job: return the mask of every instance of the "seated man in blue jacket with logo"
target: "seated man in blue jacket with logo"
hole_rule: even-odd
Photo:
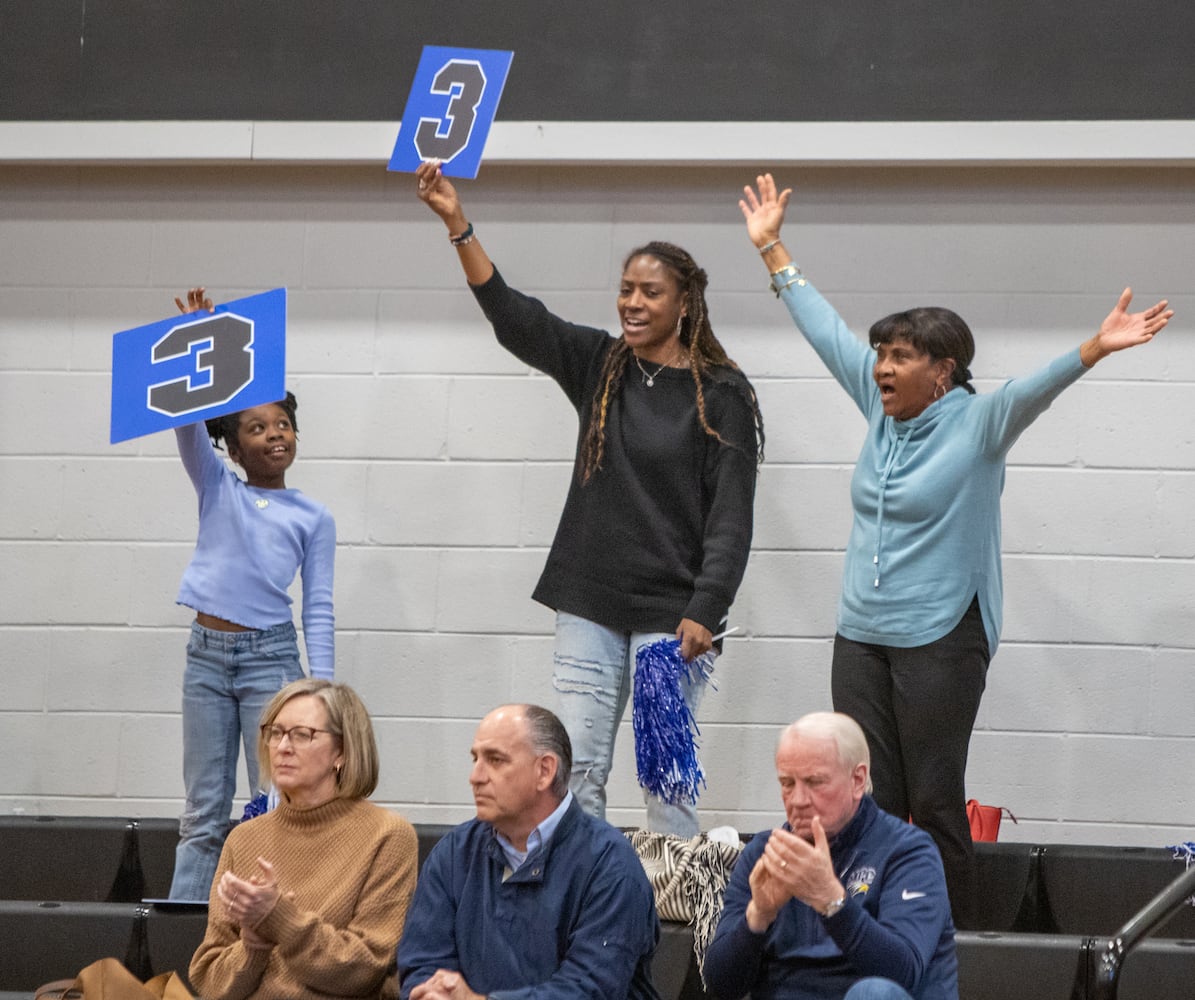
[[[511,1000],[569,998],[604,1000],[659,1000],[650,978],[650,964],[660,932],[653,893],[637,854],[620,830],[583,812],[567,786],[573,764],[569,736],[555,715],[537,705],[507,705],[493,711],[480,722],[472,747],[471,781],[477,817],[455,828],[434,847],[422,869],[397,952],[402,1000]]]
[[[783,827],[755,836],[743,850],[725,894],[724,909],[704,967],[707,990],[721,998],[837,1000],[958,1000],[957,963],[951,912],[940,855],[929,834],[880,810],[870,796],[870,761],[865,735],[853,719],[840,713],[818,712],[803,717],[783,730],[774,759],[787,819]]]

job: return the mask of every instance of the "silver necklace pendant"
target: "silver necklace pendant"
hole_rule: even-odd
[[[668,361],[662,365],[653,373],[649,373],[644,367],[638,356],[634,355],[636,364],[641,372],[644,383],[650,388],[654,386],[655,379],[668,365]]]

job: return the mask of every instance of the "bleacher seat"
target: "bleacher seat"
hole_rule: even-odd
[[[1155,939],[1146,940],[1125,958],[1118,990],[1118,1000],[1168,1000],[1195,996],[1195,940]]]
[[[143,898],[164,898],[168,896],[172,879],[179,833],[177,818],[144,818],[136,821],[138,850],[144,881]]]
[[[0,990],[32,992],[45,982],[74,976],[82,968],[103,957],[112,956],[125,960],[134,943],[140,908],[137,904],[93,902],[38,902],[19,900],[0,900]]]
[[[454,827],[450,824],[421,824],[416,826],[418,841],[418,863],[420,870],[429,853],[439,840]]]
[[[140,898],[140,887],[131,883],[137,873],[129,854],[134,848],[129,820],[115,817],[100,818],[3,816],[0,820],[0,856],[6,860],[0,868],[0,900],[131,901]]]
[[[187,981],[190,962],[206,931],[207,917],[207,907],[189,907],[176,909],[169,906],[155,905],[144,908],[145,953],[149,967],[146,976],[173,971],[178,973]]]
[[[1039,848],[1042,886],[1054,927],[1059,933],[1104,936],[1112,934],[1185,870],[1166,848],[1051,845]],[[1156,932],[1168,938],[1195,939],[1195,909],[1188,906],[1183,908]]]
[[[959,931],[956,938],[959,969],[960,1000],[1072,1000],[1072,989],[1077,975],[1085,966],[1085,942],[1081,936],[1014,933]]]
[[[0,876],[0,1000],[28,1000],[41,982],[72,976],[90,962],[109,955],[119,957],[140,977],[172,970],[185,974],[206,927],[206,908],[141,905],[140,898],[168,895],[178,834],[177,819],[0,817],[0,851],[9,863]],[[1183,870],[1165,848],[1127,848],[999,843],[976,845],[983,930],[959,932],[960,1000],[1077,1000],[1088,997],[1087,960],[1104,946],[1103,941]],[[1195,911],[1187,906],[1158,930],[1167,937],[1148,939],[1124,961],[1118,1000],[1154,1000],[1195,995],[1195,929]],[[652,972],[663,1000],[704,1000],[688,927],[665,922]],[[420,866],[451,825],[417,825]]]
[[[651,970],[653,983],[662,998],[680,997],[691,966],[694,962],[692,935],[687,926],[673,922],[662,922],[660,940],[652,962]]]
[[[1027,899],[1035,866],[1034,845],[1013,843],[979,842],[975,844],[977,876],[979,925],[974,930],[1005,932],[1016,930],[1042,930],[1035,923],[1032,898]]]

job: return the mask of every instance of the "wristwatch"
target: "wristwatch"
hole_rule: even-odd
[[[846,900],[845,894],[828,904],[826,908],[820,913],[824,918],[828,918],[834,916],[845,906]]]

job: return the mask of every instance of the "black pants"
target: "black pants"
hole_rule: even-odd
[[[860,724],[868,740],[875,800],[880,807],[925,829],[936,842],[942,858],[956,927],[976,927],[976,877],[974,851],[965,809],[965,774],[971,734],[985,684],[990,655],[977,598],[951,633],[932,643],[910,649],[861,643],[836,635],[832,671],[832,696],[835,710],[849,715]]]

